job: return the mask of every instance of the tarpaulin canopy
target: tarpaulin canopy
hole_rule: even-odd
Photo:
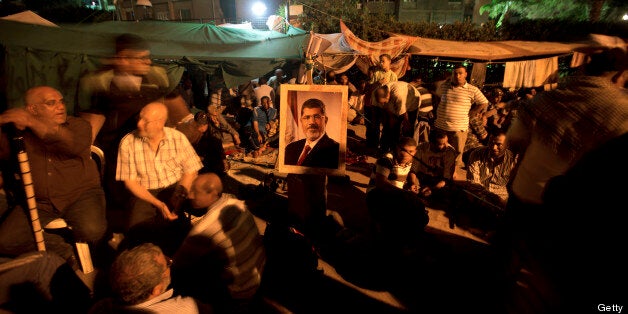
[[[7,95],[9,106],[14,106],[28,87],[45,84],[53,86],[63,91],[69,101],[68,108],[70,109],[75,101],[72,96],[77,94],[78,81],[81,76],[100,67],[102,59],[113,56],[115,37],[123,33],[132,33],[145,38],[150,44],[152,56],[157,63],[162,64],[167,68],[174,88],[178,82],[186,64],[192,64],[210,69],[219,69],[227,86],[233,87],[263,75],[282,65],[289,59],[301,59],[303,46],[307,42],[308,32],[291,27],[286,34],[274,31],[249,30],[194,23],[178,23],[162,21],[113,21],[87,25],[62,25],[54,27],[23,23],[7,20],[0,20],[0,42],[5,48],[5,63],[7,78]]]
[[[504,41],[482,42],[472,42],[454,41],[422,38],[418,38],[409,48],[407,52],[411,54],[425,56],[449,58],[455,58],[490,62],[512,60],[524,58],[526,59],[539,58],[546,56],[554,56],[572,53],[573,51],[586,45],[582,43],[537,42],[531,41]]]
[[[312,34],[310,43],[307,51],[312,55],[316,55],[315,62],[319,68],[330,69],[340,73],[346,71],[355,64],[362,72],[366,74],[369,67],[378,64],[380,55],[387,54],[391,56],[393,60],[391,65],[391,69],[396,72],[398,77],[402,77],[408,68],[408,60],[406,51],[417,38],[417,37],[394,34],[393,36],[378,42],[370,42],[363,40],[358,37],[346,26],[344,22],[340,21],[341,33],[327,34]]]
[[[56,27],[57,25],[52,22],[45,19],[30,10],[27,10],[22,12],[10,15],[0,18],[0,19],[13,21],[31,24],[36,24],[45,26],[49,26]]]

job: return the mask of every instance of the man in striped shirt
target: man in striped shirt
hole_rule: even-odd
[[[266,259],[266,254],[262,237],[256,224],[254,216],[247,208],[246,204],[232,195],[223,192],[222,182],[215,173],[200,174],[194,181],[189,194],[192,228],[183,243],[174,256],[173,273],[173,282],[175,289],[185,295],[190,295],[203,302],[211,304],[220,313],[246,313],[260,286]]]
[[[435,127],[446,132],[449,139],[449,143],[455,148],[458,155],[456,159],[456,166],[463,167],[462,154],[468,133],[469,123],[469,117],[475,115],[485,109],[488,105],[489,101],[477,87],[470,84],[466,81],[467,71],[463,65],[458,65],[454,67],[450,81],[443,83],[438,89],[437,94],[440,98],[440,102],[437,107]]]
[[[202,168],[202,164],[194,149],[184,134],[174,129],[165,127],[167,116],[167,108],[163,103],[153,102],[145,106],[140,112],[136,130],[123,137],[119,147],[116,171],[116,181],[123,181],[126,187],[134,196],[130,203],[131,210],[128,225],[128,229],[141,222],[148,221],[161,216],[167,220],[173,220],[177,218],[173,205],[173,196],[181,193],[186,194],[198,172]]]

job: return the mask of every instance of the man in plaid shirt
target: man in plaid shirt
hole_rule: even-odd
[[[159,219],[158,212],[167,220],[173,220],[178,217],[176,213],[178,200],[185,199],[193,181],[202,165],[200,159],[184,134],[174,129],[165,127],[167,116],[167,107],[163,104],[156,101],[147,105],[141,110],[136,130],[124,136],[119,147],[117,163],[116,180],[123,181],[127,189],[134,195],[134,199],[129,203],[131,210],[128,224],[129,228],[139,223],[155,218]]]

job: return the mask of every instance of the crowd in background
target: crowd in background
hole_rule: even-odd
[[[208,81],[198,82],[191,70],[185,72],[176,88],[169,86],[166,70],[151,64],[149,46],[140,38],[126,34],[117,38],[113,68],[91,73],[81,80],[86,101],[80,103],[81,111],[77,117],[67,117],[63,92],[47,86],[32,87],[26,94],[23,108],[12,108],[0,115],[0,123],[4,126],[1,152],[6,200],[0,232],[1,255],[15,257],[36,249],[27,216],[21,210],[20,182],[13,180],[15,147],[11,146],[5,132],[24,132],[24,146],[31,158],[35,187],[34,195],[49,252],[58,255],[76,270],[80,265],[70,243],[77,241],[89,243],[97,266],[105,268],[110,275],[107,296],[88,306],[94,314],[144,308],[159,312],[206,312],[251,313],[262,281],[266,260],[263,237],[245,203],[222,189],[229,170],[228,154],[243,154],[254,159],[279,149],[280,92],[282,84],[297,84],[297,68],[281,68],[232,89]],[[493,220],[486,240],[493,241],[510,267],[513,281],[525,281],[529,287],[508,301],[519,305],[521,294],[530,297],[524,308],[542,307],[543,312],[576,307],[573,297],[583,297],[582,302],[616,295],[615,291],[584,292],[569,285],[568,274],[558,266],[568,256],[580,256],[564,247],[565,239],[537,218],[549,211],[550,221],[560,224],[558,211],[573,182],[551,180],[563,176],[589,181],[587,164],[579,166],[598,145],[624,136],[628,130],[628,108],[625,83],[626,53],[612,50],[607,57],[613,62],[593,60],[582,76],[569,81],[568,92],[523,88],[515,92],[496,87],[483,90],[467,82],[467,68],[456,64],[449,77],[440,82],[424,83],[420,75],[402,82],[390,68],[391,57],[383,54],[367,74],[336,73],[332,68],[315,72],[313,83],[346,85],[348,89],[348,123],[365,125],[367,153],[376,159],[365,198],[377,237],[403,255],[417,247],[429,219],[428,208],[444,206],[456,214],[470,207],[483,209]],[[51,224],[60,218],[68,222],[70,237],[58,234]],[[94,146],[103,150],[105,156],[98,165],[91,160]],[[107,219],[112,211],[123,214],[123,223],[117,225]],[[597,287],[608,286],[608,269],[603,279],[591,276]],[[123,245],[110,242],[122,233]],[[546,184],[551,185],[550,194],[542,194]],[[524,258],[543,261],[535,265]],[[551,252],[559,246],[563,255]],[[546,292],[535,295],[530,288]],[[530,271],[533,278],[520,278]],[[611,236],[607,229],[600,237]],[[578,203],[568,201],[577,210]]]

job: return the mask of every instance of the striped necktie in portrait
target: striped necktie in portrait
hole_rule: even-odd
[[[298,160],[297,165],[301,165],[311,149],[312,148],[308,145],[306,145],[303,152],[302,153]]]

